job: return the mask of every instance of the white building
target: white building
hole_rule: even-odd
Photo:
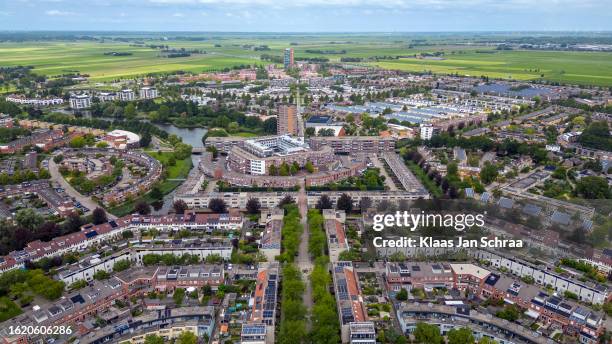
[[[129,89],[124,89],[118,93],[119,99],[119,100],[124,101],[131,101],[135,100],[135,94],[133,90]],[[141,92],[141,96],[142,98],[142,94]],[[154,97],[153,97],[151,98],[156,98]]]
[[[158,97],[158,92],[156,88],[152,87],[144,87],[140,89],[139,94],[140,98],[143,99],[153,99]]]
[[[10,102],[24,105],[43,106],[61,105],[65,101],[61,98],[27,98],[21,95],[10,95],[5,98],[6,102]]]
[[[349,324],[349,336],[350,344],[376,344],[376,335],[374,323],[369,321],[367,322],[353,322]]]
[[[113,92],[100,92],[98,95],[98,99],[102,102],[113,101],[117,99],[117,94]]]
[[[437,128],[430,124],[421,124],[420,127],[420,135],[421,139],[425,140],[429,140],[435,135],[439,132],[439,128]]]
[[[77,110],[80,109],[85,109],[90,107],[91,105],[91,96],[87,94],[81,94],[79,95],[71,95],[70,100],[70,107]]]

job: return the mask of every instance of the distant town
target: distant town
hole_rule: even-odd
[[[612,334],[612,88],[604,86],[397,70],[353,61],[316,60],[327,51],[313,51],[301,56],[298,43],[285,45],[280,56],[260,46],[261,60],[231,68],[198,72],[184,70],[102,80],[77,71],[49,77],[28,66],[0,67],[0,323],[0,343],[217,343],[221,344],[324,343],[374,344],[379,343],[489,344],[610,343]],[[449,225],[406,228],[392,223],[381,230],[372,227],[386,214],[424,212],[444,214],[484,214],[482,224],[458,232]],[[608,46],[507,43],[506,49],[609,51]],[[203,53],[163,48],[164,58],[180,59]],[[461,242],[465,245],[397,245],[422,238],[428,243]],[[130,58],[130,54],[106,51],[102,58]]]

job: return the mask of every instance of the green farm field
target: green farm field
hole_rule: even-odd
[[[262,54],[281,56],[285,47],[294,47],[296,58],[324,57],[333,62],[340,62],[342,57],[358,57],[366,59],[376,56],[410,56],[421,53],[444,52],[444,60],[406,58],[359,63],[390,69],[418,72],[430,71],[439,74],[457,73],[463,75],[522,80],[544,79],[550,81],[574,84],[612,86],[612,53],[557,51],[499,51],[492,48],[474,45],[458,45],[448,41],[440,41],[430,45],[412,47],[407,40],[389,37],[348,35],[295,35],[215,36],[200,40],[175,39],[163,40],[156,38],[143,39],[144,44],[163,44],[175,49],[183,48],[204,50],[207,54],[195,54],[189,57],[171,58],[162,57],[158,50],[117,41],[56,41],[44,42],[0,43],[0,66],[32,65],[36,73],[52,76],[76,72],[90,75],[92,81],[104,81],[141,76],[154,73],[167,73],[181,70],[195,73],[218,70],[244,64],[269,64],[259,59]],[[131,56],[107,56],[105,52],[130,52]],[[252,46],[266,45],[270,50],[254,51]]]
[[[436,73],[457,73],[461,75],[478,76],[484,75],[494,78],[509,78],[523,80],[543,79],[557,82],[607,86],[612,86],[612,53],[588,52],[532,51],[495,51],[491,53],[478,53],[474,51],[465,53],[447,54],[444,60],[432,60],[407,58],[394,61],[379,62],[374,64],[384,68],[418,72],[429,71]]]

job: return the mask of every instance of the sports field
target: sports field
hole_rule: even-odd
[[[357,64],[378,66],[384,68],[418,72],[429,71],[440,74],[457,73],[461,75],[480,76],[484,75],[494,78],[509,78],[523,80],[545,79],[551,81],[589,85],[612,86],[612,53],[556,51],[503,51],[492,48],[472,45],[458,45],[448,41],[422,46],[409,44],[410,40],[385,37],[350,35],[344,36],[319,35],[277,36],[214,36],[199,40],[174,40],[144,39],[144,44],[163,44],[175,49],[201,49],[207,54],[195,54],[189,57],[169,58],[162,56],[159,50],[126,42],[111,41],[101,42],[89,41],[0,43],[0,66],[30,65],[35,67],[35,72],[50,76],[76,72],[90,75],[93,82],[158,73],[179,71],[200,72],[216,70],[243,64],[255,64],[270,63],[259,60],[262,54],[281,56],[285,47],[294,47],[296,58],[309,58],[322,57],[338,63],[344,57],[369,58],[387,56],[411,56],[415,54],[443,52],[443,60],[409,58],[361,62]],[[131,56],[109,56],[103,54],[110,52],[130,52]],[[270,49],[256,51],[253,47],[266,45]]]

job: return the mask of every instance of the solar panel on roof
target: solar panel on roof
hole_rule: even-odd
[[[85,234],[86,238],[91,238],[97,236],[98,234],[94,229],[93,231],[86,233]]]
[[[535,216],[539,215],[542,209],[542,208],[536,205],[532,204],[527,204],[523,207],[522,212],[528,215]]]
[[[498,202],[498,205],[501,207],[508,209],[512,208],[514,204],[514,200],[505,197],[501,197]]]
[[[466,187],[465,192],[466,197],[471,198],[475,197],[474,196],[474,190],[471,188],[467,188]]]
[[[570,215],[566,213],[558,211],[555,211],[551,217],[551,221],[556,223],[564,225],[568,225],[570,222]]]
[[[77,303],[84,303],[85,301],[81,294],[78,294],[70,298],[71,301],[76,304]]]
[[[490,198],[490,194],[488,192],[484,192],[481,196],[481,198],[480,198],[482,202],[488,202]]]

